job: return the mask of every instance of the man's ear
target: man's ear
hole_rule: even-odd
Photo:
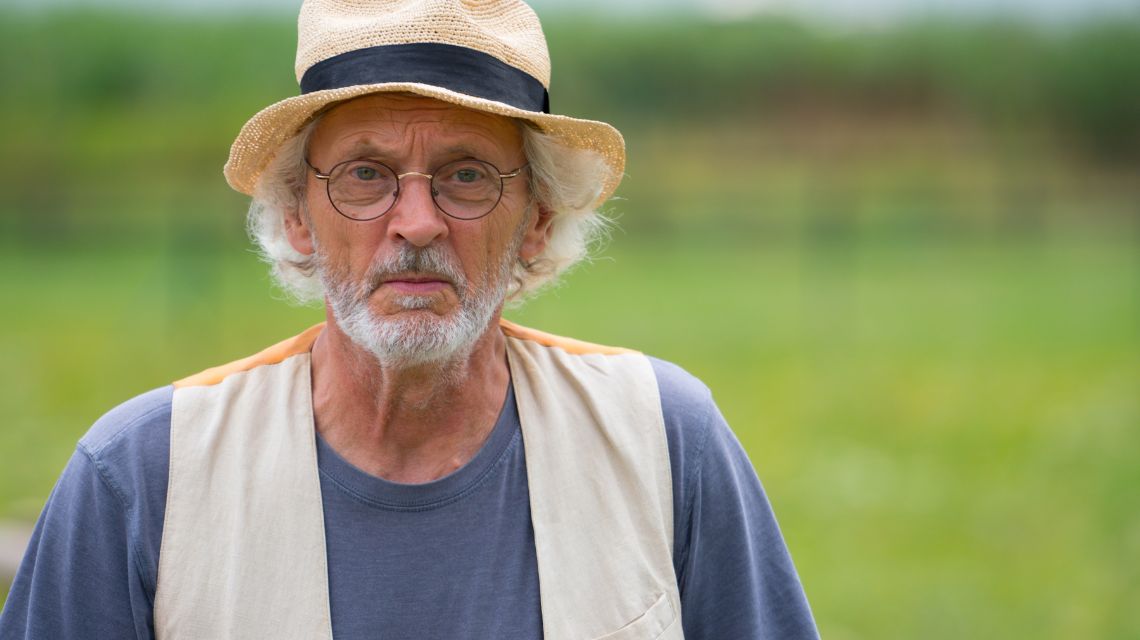
[[[312,255],[314,251],[312,233],[306,216],[302,215],[298,207],[285,211],[285,225],[288,241],[295,250],[304,255]]]
[[[528,227],[519,250],[519,257],[525,262],[529,263],[544,251],[551,234],[551,225],[554,215],[552,211],[544,204],[538,202],[537,206],[538,212],[527,223]]]

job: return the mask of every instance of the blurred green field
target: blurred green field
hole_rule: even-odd
[[[559,287],[507,316],[521,323],[592,341],[631,347],[677,362],[706,381],[744,444],[768,489],[825,638],[1140,638],[1140,508],[1140,181],[1139,24],[1098,25],[1053,37],[1010,25],[918,25],[884,33],[835,35],[772,20],[755,24],[551,25],[556,109],[612,121],[627,135],[630,167],[611,211],[620,221],[608,247]],[[255,21],[183,22],[84,14],[0,21],[0,67],[16,100],[1,101],[0,172],[0,410],[0,521],[33,522],[76,441],[100,414],[132,395],[260,348],[322,319],[321,310],[292,308],[278,299],[240,230],[245,199],[224,187],[219,170],[235,130],[255,109],[292,92],[289,25]],[[672,77],[698,78],[700,90],[678,92]],[[192,64],[184,60],[197,43],[208,43]],[[717,43],[688,57],[696,42]]]

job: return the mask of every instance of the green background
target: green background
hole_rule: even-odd
[[[1140,24],[1123,20],[1046,31],[1008,22],[912,22],[873,32],[841,32],[770,18],[740,22],[559,20],[546,23],[554,61],[553,110],[610,122],[626,135],[630,162],[618,199],[606,207],[620,225],[594,261],[508,318],[545,330],[638,349],[676,362],[707,381],[765,483],[825,638],[1140,638],[1140,504],[1140,172]],[[245,198],[228,190],[219,173],[236,130],[254,111],[296,91],[292,74],[293,30],[287,21],[73,12],[0,15],[0,77],[5,78],[0,143],[0,411],[0,521],[31,524],[79,438],[99,415],[125,398],[207,367],[241,357],[321,320],[321,310],[290,307],[275,293],[242,232]]]

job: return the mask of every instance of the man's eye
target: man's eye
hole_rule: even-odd
[[[474,169],[467,168],[459,170],[456,174],[457,179],[462,182],[469,183],[477,181],[480,177],[480,173]]]
[[[350,174],[356,179],[364,181],[369,181],[374,180],[379,177],[379,173],[376,168],[368,166],[357,166],[350,171]]]

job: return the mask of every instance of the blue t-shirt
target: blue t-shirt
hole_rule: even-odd
[[[396,484],[368,474],[346,462],[318,436],[318,463],[325,521],[333,633],[336,639],[537,639],[542,637],[538,574],[530,517],[525,455],[513,393],[509,391],[495,428],[476,456],[456,472],[428,484]],[[153,604],[167,490],[172,387],[164,387],[136,397],[104,415],[81,440],[43,510],[0,618],[0,640],[153,638]],[[687,639],[818,638],[807,601],[767,500],[749,460],[702,383],[674,365],[651,358],[660,389],[672,471],[674,510],[674,565],[681,594],[683,628]]]

